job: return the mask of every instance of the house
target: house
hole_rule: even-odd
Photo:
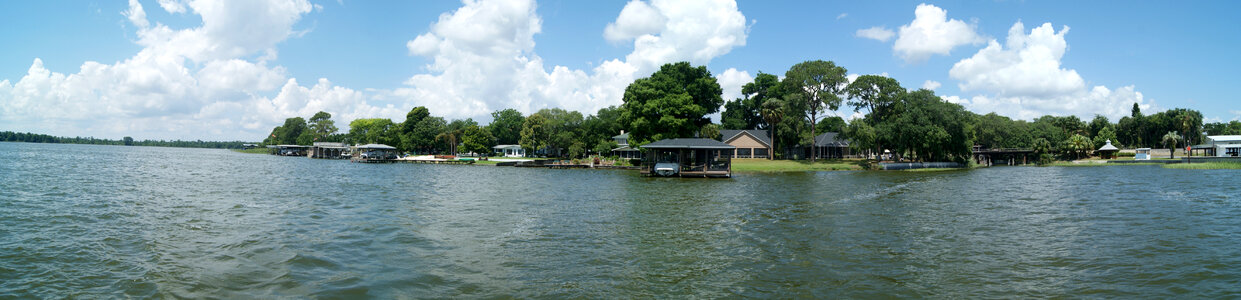
[[[737,147],[735,153],[731,154],[733,158],[768,158],[772,152],[772,141],[766,130],[720,130],[721,136],[721,142]]]
[[[493,150],[496,155],[504,157],[525,157],[525,150],[519,145],[498,145],[493,147]]]
[[[656,141],[640,147],[648,150],[640,168],[640,174],[647,176],[684,177],[731,177],[731,162],[730,155],[737,147],[712,139],[696,138],[678,138]]]
[[[825,158],[838,158],[853,157],[854,155],[850,148],[850,141],[840,136],[835,132],[826,132],[815,137],[814,141],[815,145],[815,157],[820,159]]]
[[[1150,160],[1151,158],[1151,148],[1138,148],[1135,150],[1135,154],[1134,159],[1137,160]]]
[[[620,158],[628,159],[641,158],[641,153],[639,149],[631,148],[628,142],[629,134],[622,130],[619,135],[613,136],[614,141],[618,144],[617,148],[611,150],[611,154]]]
[[[1214,148],[1214,152],[1217,157],[1236,157],[1241,156],[1241,135],[1220,135],[1218,136],[1207,136],[1207,138],[1210,142],[1210,148]]]
[[[311,158],[328,159],[340,159],[349,158],[344,154],[348,153],[348,148],[344,143],[324,142],[314,142],[312,146],[309,149],[307,156]]]

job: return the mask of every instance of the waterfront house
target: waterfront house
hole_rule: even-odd
[[[519,145],[498,145],[493,147],[493,150],[496,155],[504,157],[525,157],[525,150]]]
[[[826,132],[815,137],[814,141],[816,150],[815,157],[820,159],[827,158],[840,158],[853,157],[854,155],[849,146],[850,145],[850,141],[840,136],[835,132]]]
[[[1134,159],[1137,160],[1150,160],[1151,156],[1151,148],[1138,148],[1135,150],[1135,154]]]
[[[349,148],[344,143],[326,142],[314,142],[312,146],[309,149],[308,157],[322,159],[340,159],[349,158],[344,154],[348,153]]]
[[[1208,136],[1207,138],[1210,142],[1208,147],[1213,148],[1216,157],[1236,157],[1241,156],[1241,135],[1220,135],[1218,136]]]
[[[628,159],[641,158],[641,150],[630,147],[628,142],[629,134],[622,130],[619,135],[613,136],[614,141],[618,144],[617,148],[610,150],[611,154],[620,158]]]
[[[721,136],[721,142],[736,147],[735,152],[728,154],[735,158],[768,158],[772,152],[772,141],[766,130],[720,130]]]
[[[641,146],[647,152],[640,169],[640,174],[648,176],[685,177],[731,177],[731,164],[730,155],[737,147],[713,139],[697,138],[678,138],[657,141]]]

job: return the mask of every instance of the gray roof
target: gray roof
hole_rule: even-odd
[[[845,147],[849,146],[850,142],[846,139],[840,136],[835,132],[826,132],[815,137],[815,147]]]
[[[308,148],[311,146],[297,145],[278,145],[275,147],[282,148]]]
[[[656,149],[735,149],[736,147],[713,139],[697,138],[678,138],[674,139],[666,139],[654,142],[641,146],[641,148]]]
[[[623,138],[624,139],[628,139],[629,137],[629,133],[625,133],[611,137],[614,139],[619,139]]]
[[[521,146],[519,145],[497,145],[492,148],[494,149],[521,149]]]
[[[1120,150],[1114,146],[1110,141],[1111,140],[1107,140],[1105,145],[1103,146],[1099,149],[1096,151],[1115,151]]]
[[[362,149],[382,149],[395,150],[396,148],[394,147],[382,144],[367,144],[365,145],[358,146],[355,148]]]
[[[721,136],[721,141],[726,143],[733,140],[738,137],[744,133],[746,133],[756,138],[760,142],[770,148],[772,144],[771,139],[766,130],[761,130],[754,129],[750,130],[720,130]]]

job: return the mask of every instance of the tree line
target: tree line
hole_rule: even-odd
[[[248,142],[236,141],[207,141],[197,140],[193,141],[173,140],[147,140],[137,141],[130,137],[126,136],[119,140],[103,139],[91,137],[60,137],[43,134],[14,132],[10,131],[0,131],[0,141],[13,142],[46,143],[79,144],[108,145],[143,146],[150,146],[196,148],[239,149]]]
[[[1144,116],[1135,102],[1131,114],[1114,123],[1100,115],[1087,122],[1075,116],[1044,116],[1031,121],[1015,120],[992,113],[981,115],[965,110],[961,105],[946,101],[929,89],[909,90],[887,76],[865,75],[849,80],[847,69],[831,61],[815,60],[798,63],[785,72],[783,79],[760,71],[751,83],[743,85],[742,97],[725,102],[717,79],[703,66],[694,66],[687,62],[665,64],[649,77],[637,79],[625,89],[622,105],[603,108],[589,115],[557,108],[546,108],[526,116],[511,108],[492,112],[492,123],[483,126],[471,119],[445,120],[421,106],[411,109],[402,123],[383,118],[353,120],[346,133],[339,133],[329,114],[321,111],[309,119],[289,118],[266,138],[265,144],[309,144],[315,141],[388,144],[409,153],[489,153],[493,145],[516,144],[530,152],[555,157],[581,157],[592,154],[606,155],[617,146],[612,136],[628,130],[630,144],[633,148],[665,138],[705,137],[718,139],[720,129],[756,129],[768,131],[775,145],[774,158],[799,157],[814,149],[814,136],[824,132],[836,132],[851,141],[850,146],[861,153],[891,153],[893,158],[921,161],[968,161],[973,147],[1034,149],[1044,160],[1076,158],[1102,146],[1108,140],[1118,147],[1171,147],[1202,142],[1206,134],[1241,134],[1241,122],[1203,124],[1201,112],[1179,108]],[[863,117],[848,121],[832,112],[848,106]],[[721,110],[721,123],[713,123],[708,116]]]

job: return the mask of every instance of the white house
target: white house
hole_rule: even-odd
[[[525,153],[524,149],[519,145],[498,145],[493,147],[495,153],[504,157],[524,157]]]
[[[1216,156],[1221,157],[1236,157],[1241,156],[1241,135],[1221,135],[1219,136],[1208,136],[1207,138],[1210,142],[1210,147],[1214,148]]]

